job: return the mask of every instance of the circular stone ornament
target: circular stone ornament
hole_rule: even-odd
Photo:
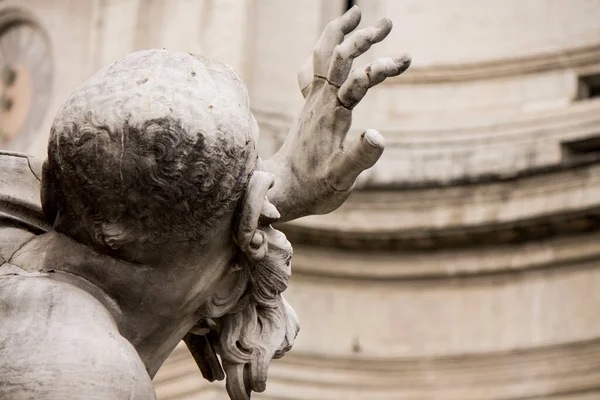
[[[42,122],[48,107],[52,90],[53,73],[51,52],[49,39],[47,35],[31,15],[23,10],[14,8],[0,9],[0,147],[22,151],[26,150]]]

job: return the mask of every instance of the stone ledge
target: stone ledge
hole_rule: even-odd
[[[558,270],[572,271],[578,268],[588,268],[587,262],[600,259],[600,232],[591,234],[577,235],[571,237],[551,239],[540,242],[482,248],[450,249],[429,252],[375,251],[365,251],[361,249],[335,249],[301,245],[294,245],[293,272],[296,279],[319,279],[323,281],[350,281],[388,283],[403,281],[417,283],[421,281],[442,285],[449,280],[481,279],[496,280],[504,276],[509,277],[520,278],[526,273],[541,273]]]
[[[511,222],[495,223],[479,226],[452,227],[437,229],[411,229],[395,231],[365,232],[337,231],[290,224],[279,227],[293,243],[305,245],[345,249],[380,250],[392,250],[410,252],[418,252],[442,249],[473,248],[531,242],[536,241],[591,232],[600,231],[600,207],[594,207],[583,211],[568,213],[543,215],[539,217]]]
[[[600,228],[600,164],[593,163],[575,168],[534,176],[524,177],[510,181],[416,190],[388,190],[384,191],[364,190],[355,192],[346,204],[331,214],[306,218],[284,225],[284,229],[294,243],[325,247],[358,248],[369,250],[388,250],[419,251],[446,248],[466,248],[470,247],[520,243],[594,231]]]
[[[509,180],[548,173],[557,170],[572,168],[579,165],[598,161],[598,154],[584,154],[573,157],[566,157],[562,143],[588,139],[600,135],[600,100],[589,100],[551,111],[511,114],[510,118],[493,118],[488,121],[469,121],[469,115],[465,115],[461,126],[452,126],[442,129],[419,129],[387,127],[383,122],[378,127],[386,141],[386,149],[381,159],[375,166],[360,177],[358,187],[365,188],[385,188],[410,189],[467,184],[477,184],[502,180]],[[282,142],[292,121],[292,116],[258,110],[254,110],[262,130],[261,152],[266,157],[273,153]],[[356,130],[349,135],[349,140],[355,139],[360,132]]]
[[[265,394],[255,394],[258,399],[300,399],[304,400],[323,399],[330,400],[367,398],[382,400],[424,398],[473,400],[488,399],[593,399],[600,394],[600,388],[597,383],[600,378],[600,340],[568,343],[509,352],[430,358],[409,358],[393,360],[362,358],[349,359],[291,352],[283,359],[274,361],[270,369],[269,382]],[[189,357],[186,348],[179,346],[165,365],[165,372],[178,370],[169,387],[176,388],[175,382],[188,385],[194,373],[199,381],[203,379]],[[155,381],[161,399],[179,399],[174,390],[169,396],[162,378]]]
[[[486,62],[443,65],[437,65],[430,67],[413,67],[400,78],[394,78],[385,81],[384,85],[426,84],[483,80],[512,76],[566,69],[576,69],[600,62],[600,45],[594,45],[579,48],[567,49],[560,52],[537,54],[525,57],[505,59],[486,60]]]

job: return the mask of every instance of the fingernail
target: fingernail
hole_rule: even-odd
[[[364,139],[365,140],[372,146],[381,148],[385,147],[385,142],[383,136],[377,131],[373,129],[367,129],[362,135]]]

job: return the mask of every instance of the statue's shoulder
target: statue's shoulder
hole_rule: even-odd
[[[0,264],[3,259],[7,260],[23,243],[29,240],[34,236],[48,230],[49,226],[44,217],[40,198],[42,161],[28,155],[14,152],[0,151]]]

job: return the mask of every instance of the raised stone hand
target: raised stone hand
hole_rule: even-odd
[[[364,68],[352,69],[353,60],[365,52],[374,44],[382,41],[392,29],[392,22],[386,18],[379,21],[375,26],[356,30],[361,18],[360,9],[355,6],[340,17],[330,22],[315,46],[313,53],[299,74],[298,79],[301,91],[306,100],[300,116],[293,125],[280,150],[264,163],[264,169],[277,176],[274,187],[269,191],[269,198],[281,214],[283,222],[311,214],[323,214],[338,208],[350,194],[352,186],[360,173],[374,165],[384,150],[384,141],[379,132],[370,129],[365,132],[353,143],[345,148],[344,141],[351,126],[352,110],[362,99],[370,88],[382,82],[387,78],[399,75],[410,66],[410,57],[404,54],[398,58],[379,58]]]

